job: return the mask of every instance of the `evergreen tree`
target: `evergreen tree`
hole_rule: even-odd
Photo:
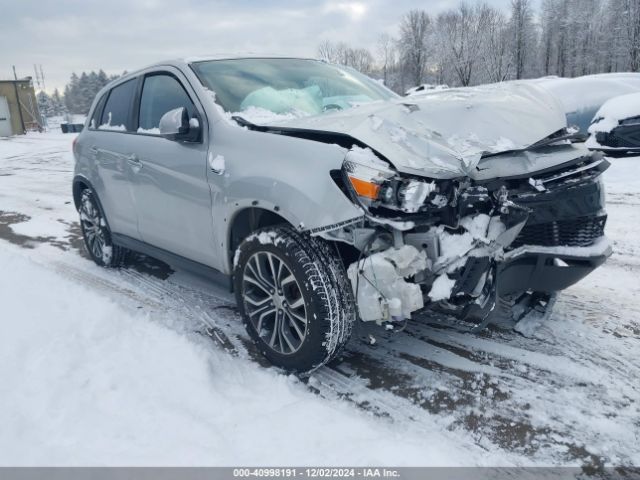
[[[41,116],[46,118],[51,117],[55,115],[55,109],[51,98],[45,91],[40,91],[36,96],[39,111]]]
[[[71,76],[69,84],[66,85],[64,93],[64,104],[68,112],[78,114],[87,114],[95,97],[99,91],[111,81],[118,78],[117,74],[113,76],[109,76],[102,70],[98,70],[100,71],[82,72],[79,77],[74,71]]]
[[[64,115],[68,112],[64,100],[61,96],[57,87],[52,95],[51,99],[54,111],[54,115],[59,116]]]

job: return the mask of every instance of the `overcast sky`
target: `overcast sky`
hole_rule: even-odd
[[[15,65],[19,77],[34,76],[34,64],[43,65],[47,90],[64,87],[72,71],[78,72],[103,69],[110,74],[136,69],[156,61],[174,57],[215,53],[271,53],[314,56],[319,42],[325,39],[348,42],[356,46],[375,49],[375,40],[382,31],[395,35],[400,16],[409,9],[421,8],[433,14],[458,5],[458,0],[239,0],[232,1],[176,0],[0,0],[0,79],[13,78],[11,66]],[[488,4],[507,9],[509,0],[486,0]]]

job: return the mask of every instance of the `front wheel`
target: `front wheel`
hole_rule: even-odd
[[[234,286],[237,301],[247,332],[259,349],[274,365],[293,372],[308,372],[328,362],[337,356],[349,339],[356,316],[353,297],[344,267],[328,244],[321,239],[314,238],[285,227],[271,227],[252,234],[240,246],[235,256],[234,269]]]
[[[86,248],[93,261],[100,266],[109,267],[115,267],[119,266],[123,263],[126,253],[126,249],[113,244],[110,231],[105,218],[94,191],[89,188],[82,190],[79,209],[81,228]]]

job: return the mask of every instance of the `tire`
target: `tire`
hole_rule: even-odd
[[[334,359],[348,342],[356,316],[353,294],[344,267],[327,242],[284,226],[265,228],[251,235],[239,246],[234,258],[234,287],[237,303],[247,332],[262,354],[273,364],[289,372],[308,373]]]
[[[117,267],[122,265],[125,259],[127,252],[125,248],[113,244],[111,234],[102,209],[95,193],[92,189],[86,188],[81,193],[79,210],[81,228],[86,249],[90,256],[97,265],[104,267]]]

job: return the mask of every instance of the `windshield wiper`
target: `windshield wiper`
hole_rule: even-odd
[[[235,121],[241,126],[246,127],[252,129],[255,127],[259,127],[257,125],[249,121],[243,117],[238,115],[234,115],[230,118]]]

